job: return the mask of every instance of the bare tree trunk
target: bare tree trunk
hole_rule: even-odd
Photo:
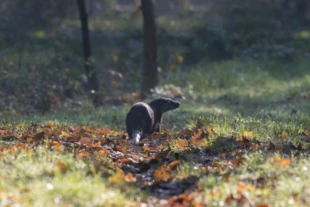
[[[97,106],[101,104],[101,101],[98,94],[99,86],[95,70],[94,69],[92,57],[90,39],[89,35],[88,20],[87,12],[86,11],[85,0],[76,0],[79,11],[80,18],[81,24],[81,29],[83,41],[83,48],[85,64],[85,70],[88,81],[88,85],[92,99],[93,103]]]
[[[144,55],[143,64],[142,81],[141,86],[141,97],[144,98],[149,93],[151,89],[155,87],[158,81],[157,62],[157,45],[156,28],[153,9],[153,5],[152,0],[141,0],[142,11],[143,15],[143,38],[144,46],[143,51]]]
[[[310,0],[299,0],[295,1],[297,2],[297,7],[296,5],[297,11],[297,15],[300,16],[303,20],[306,19],[307,19],[306,15],[309,8],[308,7],[309,3],[308,1]]]

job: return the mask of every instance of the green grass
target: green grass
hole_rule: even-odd
[[[97,109],[93,107],[88,105],[88,106],[72,110],[73,109],[66,109],[53,113],[47,113],[43,115],[38,114],[29,116],[15,115],[16,116],[9,115],[5,115],[2,120],[2,125],[10,124],[15,123],[21,123],[25,125],[28,125],[32,123],[46,123],[52,121],[54,121],[60,124],[68,126],[71,125],[88,125],[93,127],[97,127],[104,126],[111,129],[118,130],[122,130],[124,127],[124,122],[127,110],[129,110],[129,105],[125,107],[115,106],[104,107]]]
[[[161,84],[171,83],[179,86],[184,92],[186,99],[182,100],[180,108],[164,115],[163,126],[164,130],[173,130],[171,145],[175,154],[168,159],[175,159],[177,152],[182,160],[177,172],[183,175],[199,175],[199,191],[194,200],[212,206],[241,206],[246,202],[254,205],[267,204],[271,206],[310,206],[309,172],[310,162],[308,154],[310,145],[304,133],[310,126],[310,75],[308,71],[309,60],[302,60],[290,62],[282,62],[278,60],[258,61],[245,61],[237,60],[206,64],[200,64],[192,68],[169,72],[161,76]],[[107,175],[114,174],[112,170],[105,169],[98,173],[94,173],[94,162],[90,159],[83,160],[74,158],[70,153],[61,153],[44,149],[30,151],[21,151],[16,154],[1,154],[0,186],[1,206],[19,203],[37,206],[58,206],[64,204],[70,206],[114,206],[135,205],[149,197],[147,193],[142,193],[136,185],[113,185],[107,181]],[[60,109],[42,115],[24,116],[16,114],[4,113],[1,122],[1,127],[13,126],[14,123],[21,123],[24,127],[34,123],[43,124],[53,120],[60,125],[89,125],[95,127],[105,127],[119,131],[125,131],[124,119],[131,104],[120,106],[105,106],[97,109],[87,105],[73,109]],[[194,151],[177,150],[176,140],[183,137],[178,137],[177,132],[186,128],[195,129],[200,128],[205,130],[211,126],[215,132]],[[240,146],[230,140],[241,138],[244,132],[250,132],[254,134],[247,139],[258,141],[266,147],[235,149]],[[235,166],[231,164],[231,156],[238,157],[240,152],[244,153],[241,165]],[[212,169],[219,166],[211,164],[213,159],[220,165],[224,168],[213,173]],[[277,159],[290,159],[290,164],[277,164]],[[64,163],[66,171],[62,172],[56,164],[58,162]],[[289,148],[290,143],[296,146],[301,146],[302,150]],[[276,149],[269,149],[269,141],[276,145]],[[220,154],[230,152],[230,156],[219,158]],[[186,91],[192,87],[191,95]]]
[[[296,19],[290,24],[282,24],[276,17],[264,19],[259,11],[270,11],[278,13],[280,8],[266,7],[262,10],[242,5],[234,17],[219,5],[207,12],[183,11],[157,17],[158,32],[158,64],[161,69],[159,86],[166,90],[179,87],[184,95],[179,109],[164,114],[163,125],[172,152],[165,158],[170,161],[181,160],[175,175],[182,178],[190,175],[199,177],[199,186],[195,190],[194,201],[205,206],[265,206],[310,206],[310,182],[309,133],[305,133],[310,127],[310,61],[307,57],[309,37]],[[97,108],[92,107],[84,91],[83,78],[84,73],[79,21],[76,17],[71,16],[61,20],[61,28],[55,28],[56,36],[51,29],[41,30],[52,25],[19,25],[13,18],[2,26],[4,32],[0,42],[1,55],[0,60],[1,69],[0,131],[9,128],[22,137],[26,138],[28,126],[53,122],[61,130],[83,125],[125,132],[125,116],[130,107],[128,103],[118,106],[107,105]],[[99,156],[100,168],[93,154],[83,160],[75,157],[73,152],[62,152],[38,146],[25,150],[13,148],[22,138],[15,140],[0,140],[0,206],[138,206],[142,204],[167,204],[164,198],[154,198],[146,191],[142,191],[139,183],[112,184],[108,179],[115,171],[104,165],[115,159],[114,154]],[[116,11],[112,8],[99,15],[90,15],[89,22],[95,64],[101,85],[108,84],[104,72],[110,68],[122,73],[124,88],[115,90],[116,97],[139,90],[142,47],[142,16],[140,11]],[[189,149],[178,146],[178,140],[188,139],[177,133],[184,129],[205,129],[212,127],[215,133],[204,138],[201,144]],[[35,104],[45,98],[47,94],[60,97],[61,103],[52,107],[49,111],[39,114]],[[245,138],[261,143],[259,148],[245,147],[238,142],[246,131],[253,135]],[[82,105],[67,102],[66,87],[70,86],[75,97]],[[124,171],[135,172],[137,165],[120,164]],[[133,160],[145,161],[151,157],[134,155]],[[211,62],[216,58],[230,57],[230,52],[233,59]],[[242,163],[238,166],[231,161],[242,157]],[[110,142],[109,148],[118,148],[117,144]],[[159,159],[157,166],[167,165]],[[290,164],[280,162],[289,158]],[[50,137],[45,137],[44,142],[50,142]],[[150,171],[142,176],[149,177]],[[281,32],[273,32],[275,27]],[[124,154],[130,158],[132,153]]]
[[[129,203],[135,196],[134,188],[126,192],[126,188],[122,189],[111,186],[107,181],[106,177],[100,174],[91,174],[91,159],[87,162],[74,159],[71,154],[59,153],[45,149],[41,149],[33,151],[21,151],[17,154],[1,154],[2,161],[0,174],[1,202],[1,206],[13,205],[32,206],[58,206],[62,205],[73,206],[123,206]],[[57,167],[59,162],[65,167]]]
[[[228,206],[238,206],[242,205],[242,198],[257,205],[262,204],[267,204],[271,206],[306,206],[310,203],[308,197],[310,192],[308,185],[310,177],[308,171],[310,166],[309,163],[309,157],[307,156],[299,160],[292,158],[292,161],[289,167],[281,167],[274,164],[275,157],[282,156],[278,154],[274,155],[267,155],[262,152],[257,152],[247,155],[244,163],[234,173],[230,174],[228,178],[223,179],[223,176],[219,176],[211,173],[203,177],[200,181],[201,186],[205,189],[203,195],[196,200],[203,200],[213,206],[220,206],[230,194],[234,196],[238,199],[232,201]],[[276,187],[272,190],[268,190],[272,186]],[[268,186],[267,188],[262,188],[261,185]]]

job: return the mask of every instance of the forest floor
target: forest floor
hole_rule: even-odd
[[[167,89],[178,85],[184,99],[178,99],[181,103],[180,108],[164,115],[162,132],[153,134],[147,137],[138,145],[132,144],[125,132],[124,118],[131,105],[113,106],[106,106],[99,108],[83,107],[78,110],[65,110],[33,116],[13,115],[3,115],[0,127],[0,155],[1,159],[0,182],[0,206],[195,206],[310,206],[310,159],[309,155],[310,137],[310,74],[308,68],[309,60],[283,61],[255,61],[235,60],[198,65],[190,70],[167,72],[161,80],[161,85]]]

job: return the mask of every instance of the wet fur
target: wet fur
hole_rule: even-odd
[[[145,134],[150,134],[154,132],[160,132],[161,128],[162,116],[164,112],[178,108],[180,104],[179,103],[168,98],[159,98],[152,101],[148,104],[141,102],[134,104],[128,113],[126,117],[126,127],[128,134],[130,138],[135,140],[135,142],[139,142],[140,138],[136,136],[136,131],[134,136],[132,131],[137,130],[141,132],[140,137],[141,137]]]

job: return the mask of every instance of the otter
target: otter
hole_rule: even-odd
[[[164,112],[178,108],[181,104],[169,98],[157,98],[148,104],[141,102],[135,103],[131,108],[126,117],[126,128],[130,139],[133,139],[135,143],[139,143],[139,142],[143,135],[148,134],[155,132],[160,132],[161,128],[162,116]]]

